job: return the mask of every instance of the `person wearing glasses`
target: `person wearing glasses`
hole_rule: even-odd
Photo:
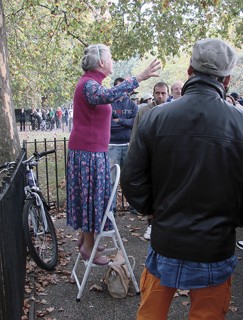
[[[174,82],[171,86],[171,97],[168,98],[168,102],[170,101],[174,101],[179,98],[181,97],[181,92],[184,84],[183,82],[179,80],[179,81]]]
[[[78,244],[81,255],[85,260],[89,259],[94,245],[94,236],[100,232],[101,222],[110,197],[111,191],[110,165],[108,155],[108,149],[110,138],[110,133],[112,110],[111,103],[133,92],[138,87],[140,82],[153,77],[158,77],[157,72],[160,68],[160,62],[155,58],[147,68],[135,77],[130,77],[126,79],[121,83],[111,88],[107,88],[102,85],[103,80],[112,73],[112,56],[109,47],[103,44],[96,44],[94,45],[89,45],[84,51],[81,63],[84,73],[79,80],[76,87],[73,100],[73,125],[68,146],[67,173],[67,224],[74,228],[82,230]],[[102,247],[99,246],[93,263],[99,265],[106,265],[109,261],[106,256],[102,256]],[[111,226],[107,224],[105,228],[110,230]]]

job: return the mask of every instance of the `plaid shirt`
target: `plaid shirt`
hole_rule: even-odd
[[[151,274],[160,279],[160,284],[164,286],[175,288],[184,289],[189,289],[202,288],[210,286],[217,285],[223,283],[230,277],[233,272],[235,268],[237,263],[237,259],[235,255],[234,255],[228,259],[218,262],[208,263],[204,263],[181,260],[169,258],[162,256],[158,254],[149,246],[148,252],[148,256],[146,260],[146,267]]]

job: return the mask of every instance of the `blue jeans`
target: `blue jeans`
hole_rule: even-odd
[[[112,168],[112,165],[117,164],[122,168],[127,152],[128,148],[128,145],[120,145],[122,146],[116,145],[110,145],[109,148],[108,153],[109,155],[110,165]],[[115,209],[116,209],[117,192],[116,191],[112,204],[112,208]],[[112,186],[113,187],[115,177],[113,176],[111,176]]]

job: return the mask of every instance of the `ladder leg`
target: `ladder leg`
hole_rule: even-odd
[[[140,292],[138,284],[134,275],[134,273],[127,255],[126,252],[125,248],[122,241],[119,231],[116,224],[115,219],[112,212],[111,214],[110,212],[109,217],[112,222],[114,228],[118,243],[119,243],[119,246],[122,252],[126,263],[131,277],[132,283],[133,281],[134,288],[137,294],[141,293]]]
[[[98,246],[101,238],[101,234],[99,234],[96,239],[91,255],[89,260],[88,261],[87,265],[85,265],[85,271],[81,284],[79,288],[78,294],[76,300],[78,302],[79,302],[81,297],[86,283],[92,266],[92,263],[94,259],[96,252]],[[79,255],[80,256],[81,256],[80,252]]]
[[[77,264],[78,265],[81,254],[79,252],[78,255],[76,259],[75,264],[72,270],[71,277],[72,280],[74,278],[74,274],[76,273]]]
[[[78,293],[76,300],[78,302],[79,302],[83,292],[85,285],[87,281],[88,277],[91,267],[92,263],[91,259],[90,259],[86,268],[85,271],[80,287]]]

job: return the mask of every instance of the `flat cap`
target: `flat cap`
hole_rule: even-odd
[[[233,68],[237,62],[237,54],[234,48],[230,45],[222,40],[218,39],[203,39],[196,42],[193,47],[192,55],[190,65],[196,70],[206,74],[218,76],[223,77],[230,75]]]
[[[142,97],[144,100],[153,99],[153,95],[149,93],[145,93],[147,94],[143,94],[145,95]]]

